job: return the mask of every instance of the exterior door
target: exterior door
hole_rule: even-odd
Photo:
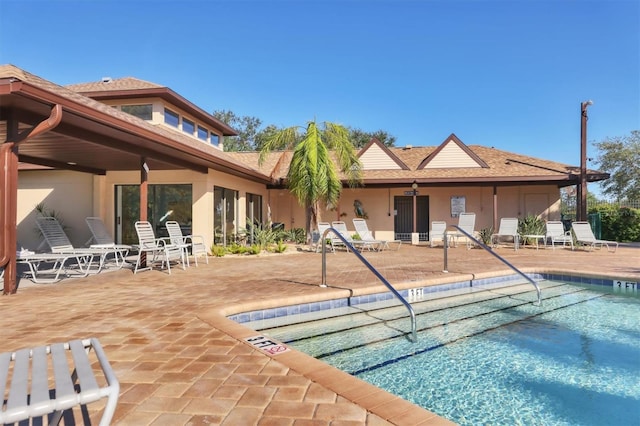
[[[148,220],[154,227],[154,231],[157,238],[168,236],[164,223],[168,220],[178,221],[185,236],[191,234],[192,216],[192,186],[188,184],[156,184],[148,186],[148,199],[147,216]],[[140,185],[116,185],[115,190],[116,201],[115,205],[116,213],[116,234],[114,238],[117,243],[128,244],[137,244],[138,240],[134,225],[140,218]]]
[[[394,196],[394,226],[395,238],[404,241],[411,241],[411,235],[413,231],[413,196]],[[417,217],[416,230],[419,234],[420,241],[427,241],[429,229],[429,196],[416,196],[416,209]]]

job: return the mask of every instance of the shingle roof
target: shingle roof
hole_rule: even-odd
[[[83,93],[107,91],[128,90],[155,89],[166,87],[157,84],[131,77],[127,77],[114,79],[106,77],[98,81],[66,85],[65,87],[74,91]]]
[[[577,176],[580,168],[558,162],[542,159],[478,145],[471,145],[467,147],[487,164],[487,168],[458,168],[422,169],[418,168],[422,161],[436,150],[438,146],[429,146],[408,148],[388,148],[392,153],[408,166],[409,170],[364,170],[363,175],[365,185],[385,181],[410,182],[415,179],[419,182],[458,183],[466,181],[473,182],[518,182],[534,180],[539,181],[555,181],[567,179],[569,175]],[[277,174],[273,169],[281,153],[277,152],[270,153],[263,165],[259,166],[258,162],[259,152],[230,152],[229,155],[244,163],[262,171],[267,174],[273,174],[275,178],[285,178],[287,174],[287,167],[282,168]],[[589,169],[589,174],[597,175],[602,173]],[[292,152],[286,152],[287,158],[291,157]]]

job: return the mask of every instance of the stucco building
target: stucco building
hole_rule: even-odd
[[[9,64],[0,66],[0,127],[3,169],[0,205],[0,225],[3,231],[0,249],[0,266],[13,264],[16,246],[37,250],[42,242],[34,229],[35,206],[40,203],[62,216],[73,245],[83,246],[91,235],[83,220],[89,216],[101,216],[119,243],[136,243],[133,223],[141,218],[151,221],[161,236],[165,219],[177,220],[187,232],[204,236],[208,244],[227,241],[245,227],[246,219],[283,223],[286,229],[305,226],[305,211],[286,190],[286,169],[273,176],[276,153],[260,166],[257,153],[224,152],[224,137],[236,135],[233,129],[167,87],[133,78],[111,79],[62,87]],[[362,187],[344,189],[338,208],[321,213],[324,220],[352,220],[358,206],[378,238],[410,240],[411,232],[419,232],[421,240],[427,241],[430,221],[439,220],[457,224],[457,214],[464,211],[477,213],[477,229],[496,225],[500,217],[523,217],[531,213],[546,219],[560,219],[560,188],[579,184],[579,167],[508,152],[461,140],[454,134],[444,136],[442,141],[411,141],[422,146],[386,147],[374,139],[358,153],[364,170]],[[589,169],[588,181],[607,179],[605,174]],[[11,285],[11,275],[5,277],[5,293]]]

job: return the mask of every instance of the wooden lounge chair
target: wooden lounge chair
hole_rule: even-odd
[[[572,222],[572,228],[573,232],[576,238],[576,243],[587,247],[591,249],[604,246],[606,246],[608,251],[613,253],[617,250],[618,246],[618,242],[597,239],[594,234],[589,223],[587,222]],[[612,250],[610,246],[614,246]]]

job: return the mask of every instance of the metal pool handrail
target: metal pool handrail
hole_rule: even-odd
[[[328,227],[320,236],[322,243],[322,282],[319,287],[327,287],[326,280],[326,240],[328,232],[333,232],[346,246],[350,251],[354,253],[363,264],[397,297],[405,306],[408,309],[411,319],[412,342],[417,343],[416,320],[415,312],[409,302],[383,277],[342,234],[332,227]]]
[[[536,282],[529,277],[489,247],[467,232],[463,229],[456,225],[451,225],[455,228],[468,238],[469,238],[481,247],[494,256],[510,268],[528,281],[535,287],[537,294],[537,301],[533,305],[540,306],[541,304],[541,292],[539,287]],[[444,236],[444,272],[448,272],[448,261],[447,257],[448,239],[447,232],[445,229]]]

